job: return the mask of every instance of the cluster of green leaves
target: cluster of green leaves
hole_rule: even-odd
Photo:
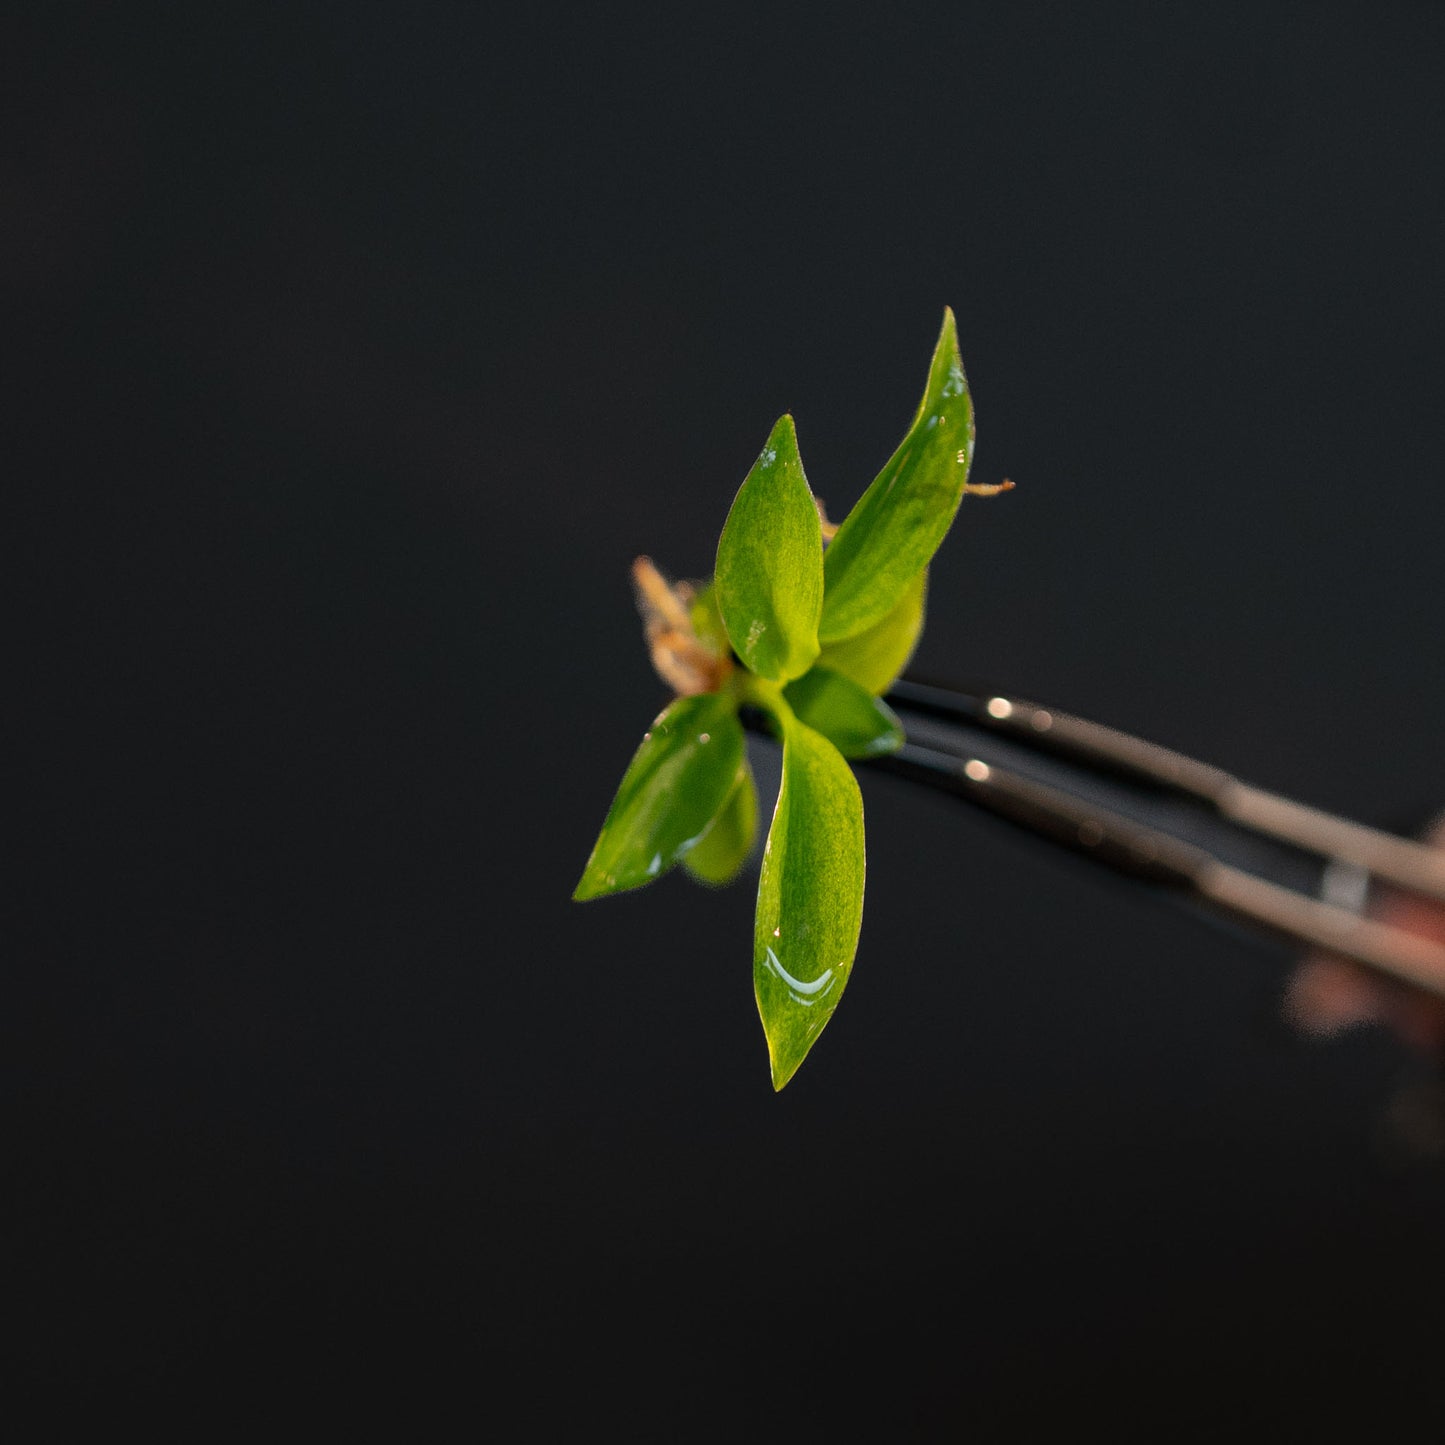
[[[782,745],[782,779],[762,858],[754,931],[753,977],[776,1090],[789,1081],[831,1017],[847,985],[860,933],[865,873],[863,807],[849,762],[893,751],[904,741],[899,721],[880,698],[908,662],[923,626],[927,569],[964,496],[974,443],[974,419],[951,311],[946,311],[921,404],[906,436],[828,543],[800,457],[792,416],[780,418],[734,500],[719,541],[714,580],[692,607],[698,643],[728,651],[718,690],[675,699],[655,720],[627,770],[574,896],[588,899],[648,884],[678,864],[703,883],[724,884],[740,872],[753,846],[759,811],[738,709],[746,706],[763,713]]]

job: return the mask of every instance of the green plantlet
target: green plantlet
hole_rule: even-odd
[[[975,420],[951,311],[946,309],[922,401],[907,433],[882,471],[839,526],[828,525],[804,474],[792,417],[781,416],[734,499],[719,540],[714,580],[701,586],[668,583],[645,556],[634,564],[633,575],[654,667],[678,696],[654,721],[623,778],[575,893],[579,901],[636,888],[679,865],[698,882],[720,886],[739,875],[753,849],[759,808],[746,753],[740,708],[762,716],[782,745],[782,779],[763,852],[754,927],[753,978],[776,1090],[790,1080],[833,1015],[851,973],[861,926],[866,857],[861,794],[847,759],[873,758],[902,746],[904,730],[882,699],[916,648],[924,619],[928,566],[966,493],[990,495],[1010,487],[969,484]]]

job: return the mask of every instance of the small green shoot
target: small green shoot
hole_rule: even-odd
[[[726,884],[743,871],[755,841],[758,805],[738,710],[763,717],[782,745],[782,779],[763,852],[754,928],[753,988],[769,1051],[773,1086],[779,1090],[791,1079],[834,1013],[852,969],[861,927],[865,864],[862,798],[848,761],[880,756],[905,742],[898,719],[881,699],[909,661],[923,626],[928,567],[966,492],[989,496],[1010,486],[968,484],[974,441],[973,407],[959,357],[953,313],[946,309],[922,401],[907,435],[839,527],[827,526],[806,479],[791,416],[780,418],[734,500],[719,541],[714,581],[699,587],[669,584],[645,557],[632,569],[653,664],[678,696],[652,724],[624,777],[573,897],[581,901],[640,887],[676,866],[707,886]]]

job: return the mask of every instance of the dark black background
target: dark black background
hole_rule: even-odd
[[[1043,1439],[1057,1418],[1155,1438],[1283,1438],[1311,1423],[1348,1421],[1381,1440],[1439,1380],[1445,1165],[1406,1150],[1390,1120],[1429,1068],[1381,1032],[1306,1043],[1278,1022],[1287,951],[1212,927],[891,778],[865,777],[871,866],[862,948],[846,1004],[794,1084],[774,1097],[749,985],[750,887],[706,893],[680,880],[583,908],[568,899],[625,760],[665,695],[646,665],[626,574],[640,550],[677,575],[705,575],[729,500],[777,414],[793,411],[813,487],[844,512],[908,424],[944,304],[954,306],[980,422],[975,480],[1016,479],[1011,497],[967,507],[937,562],[921,670],[1009,686],[1154,737],[1307,801],[1404,828],[1443,802],[1438,414],[1445,356],[1445,16],[1430,4],[831,8],[827,11],[458,6],[53,7],[0,25],[4,456],[18,704],[9,708],[16,860],[0,1034],[4,1061],[12,1378],[60,1408],[186,1408],[207,1435],[251,1405],[461,1407],[477,1430],[611,1424],[676,1438],[847,1425],[876,1437]]]

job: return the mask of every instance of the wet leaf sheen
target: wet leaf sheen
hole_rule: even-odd
[[[573,899],[584,900],[641,886],[661,876],[704,836],[734,790],[745,744],[733,698],[724,694],[703,694],[675,700],[652,724],[621,782]]]
[[[834,746],[780,703],[775,711],[783,731],[782,782],[764,854],[755,921],[754,962],[755,996],[769,1047],[773,1087],[779,1090],[790,1080],[831,1017],[847,983],[860,933],[865,867],[862,800],[852,771]]]
[[[716,599],[732,646],[748,669],[763,679],[783,682],[806,672],[818,654],[818,625],[823,595],[823,567],[820,519],[801,465],[792,418],[786,414],[776,423],[763,450],[735,498],[719,541],[715,581]]]
[[[908,587],[933,556],[951,524],[962,497],[974,449],[974,413],[959,354],[952,310],[946,310],[922,401],[910,429],[889,461],[840,526],[825,555],[826,594],[819,635],[824,644],[852,637],[878,623],[900,603]]]

